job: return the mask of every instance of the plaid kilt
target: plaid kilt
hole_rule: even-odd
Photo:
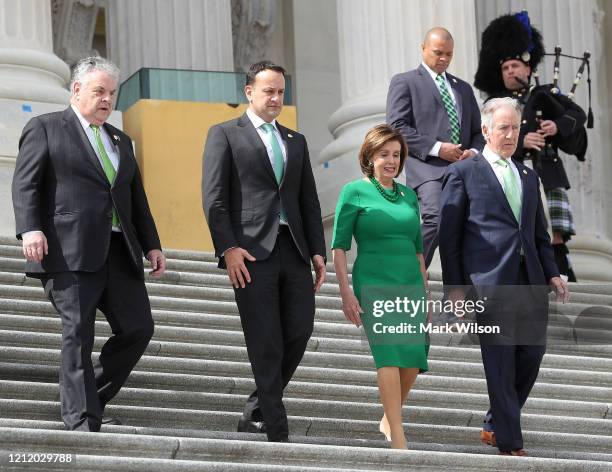
[[[572,213],[569,201],[568,195],[565,189],[559,188],[555,188],[545,192],[547,201],[551,226],[553,231],[561,233],[563,235],[567,236],[576,235],[575,231]]]

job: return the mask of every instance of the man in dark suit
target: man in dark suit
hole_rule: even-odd
[[[472,287],[479,299],[486,302],[484,312],[477,314],[477,323],[501,327],[499,334],[480,336],[481,351],[490,401],[490,409],[485,419],[485,428],[481,434],[483,440],[498,447],[502,454],[525,455],[520,424],[520,412],[536,379],[545,349],[549,284],[557,293],[558,298],[567,301],[569,294],[567,285],[560,277],[547,231],[537,174],[511,158],[517,146],[521,116],[519,102],[510,98],[496,98],[487,102],[482,111],[482,131],[487,143],[482,153],[472,159],[450,165],[443,183],[440,224],[440,251],[445,289],[451,300],[458,302],[468,295],[466,287]]]
[[[102,423],[119,421],[102,420],[105,406],[118,392],[144,351],[153,333],[153,320],[144,281],[142,256],[144,252],[151,263],[153,275],[161,275],[166,268],[155,224],[150,211],[129,136],[106,122],[111,112],[118,85],[119,71],[111,62],[99,57],[90,57],[76,63],[71,84],[71,106],[64,111],[41,115],[30,120],[22,132],[12,187],[17,237],[23,241],[27,275],[40,278],[46,294],[60,315],[62,326],[60,381],[61,415],[68,430],[99,431]],[[92,361],[96,308],[103,312],[114,334],[104,345],[94,367]]]
[[[313,329],[315,306],[314,292],[319,289],[325,278],[325,246],[320,207],[305,139],[302,135],[279,124],[276,120],[282,109],[285,86],[284,68],[266,61],[252,65],[247,75],[245,90],[249,103],[248,111],[239,118],[213,126],[209,131],[204,153],[202,194],[204,210],[211,233],[220,268],[226,268],[235,293],[250,362],[257,387],[248,399],[237,431],[266,432],[269,441],[288,441],[287,415],[282,400],[283,391],[300,362]],[[317,275],[313,286],[311,260]]]
[[[454,42],[450,33],[445,28],[435,27],[428,31],[421,46],[423,61],[419,67],[408,72],[395,75],[391,80],[387,98],[387,123],[401,131],[408,145],[409,154],[414,159],[406,159],[405,169],[407,185],[414,189],[419,198],[422,221],[422,228],[425,262],[428,267],[438,245],[439,201],[443,177],[447,167],[451,163],[471,157],[483,149],[484,143],[480,129],[479,109],[471,85],[445,72],[450,64],[453,54]]]

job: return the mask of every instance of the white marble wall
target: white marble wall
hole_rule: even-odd
[[[231,0],[107,0],[106,18],[107,32],[107,47],[109,58],[120,67],[122,81],[142,67],[153,67],[179,69],[220,71],[234,71],[232,44],[231,8]]]

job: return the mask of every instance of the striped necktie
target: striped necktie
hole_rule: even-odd
[[[451,126],[451,139],[454,144],[460,144],[460,127],[457,112],[446,85],[444,77],[440,74],[436,76],[436,83],[440,92],[442,100],[448,116]]]

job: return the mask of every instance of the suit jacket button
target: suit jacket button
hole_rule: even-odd
[[[556,158],[554,158],[554,162],[557,162],[558,159]]]
[[[529,157],[531,155],[530,152],[527,152],[526,155],[526,157]]]

